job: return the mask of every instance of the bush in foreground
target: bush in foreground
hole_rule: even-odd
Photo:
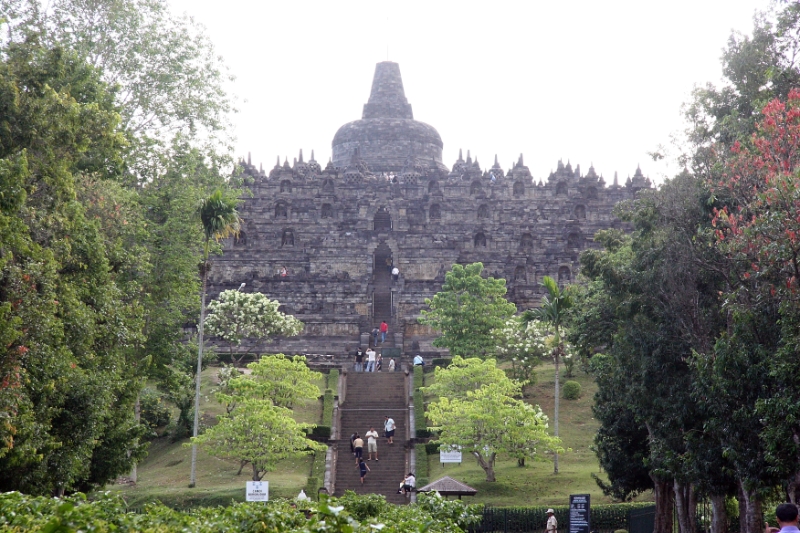
[[[341,498],[331,498],[318,502],[298,502],[281,500],[264,503],[238,503],[225,507],[199,508],[187,511],[176,511],[161,505],[149,505],[140,512],[129,512],[123,498],[106,493],[91,502],[82,494],[62,499],[26,496],[17,492],[0,494],[0,532],[40,531],[63,532],[91,531],[96,533],[117,532],[166,533],[190,531],[200,533],[225,531],[236,532],[286,532],[367,533],[379,530],[383,533],[426,530],[432,533],[460,533],[480,519],[480,506],[466,505],[459,501],[447,501],[434,496],[420,495],[418,504],[406,506],[389,505],[383,497],[374,495],[360,496],[350,493]]]

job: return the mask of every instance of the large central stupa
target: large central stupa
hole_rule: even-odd
[[[414,120],[411,105],[407,102],[398,63],[381,61],[376,67],[369,100],[364,106],[362,119],[348,123],[339,128],[332,141],[332,159],[335,167],[344,168],[352,165],[359,159],[367,164],[373,173],[391,172],[401,172],[411,159],[415,166],[449,171],[442,161],[443,143],[438,132],[430,125]]]

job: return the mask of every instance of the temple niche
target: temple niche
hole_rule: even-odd
[[[277,340],[265,349],[293,353],[342,354],[363,342],[365,333],[385,319],[390,325],[389,344],[403,352],[442,353],[431,345],[436,333],[417,323],[425,301],[441,289],[444,276],[454,263],[483,262],[486,274],[507,279],[508,297],[521,311],[537,305],[542,295],[541,276],[549,275],[564,284],[576,281],[580,251],[596,246],[592,238],[599,229],[624,226],[611,212],[617,202],[635,197],[637,191],[651,186],[639,167],[623,186],[616,177],[609,187],[591,165],[586,173],[559,160],[548,176],[533,176],[522,157],[504,169],[495,155],[492,167],[483,167],[468,149],[449,167],[442,162],[443,141],[434,127],[414,119],[397,63],[385,62],[376,65],[371,91],[359,119],[341,126],[332,139],[332,156],[325,165],[317,162],[313,151],[307,161],[301,150],[296,158],[279,160],[271,170],[260,170],[248,158],[240,163],[252,190],[243,197],[240,212],[248,231],[225,243],[223,255],[216,257],[210,275],[209,296],[247,283],[245,290],[264,292],[306,323],[302,336]]]

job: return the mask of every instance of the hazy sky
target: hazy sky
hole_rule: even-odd
[[[680,108],[695,84],[720,83],[720,55],[732,30],[750,33],[754,11],[768,7],[768,0],[583,1],[363,1],[318,1],[170,0],[176,13],[186,12],[202,23],[236,79],[230,90],[238,99],[236,117],[237,157],[252,153],[253,162],[271,169],[277,156],[293,159],[302,147],[307,160],[312,148],[323,167],[331,155],[331,139],[341,124],[358,119],[368,98],[375,63],[388,59],[399,63],[407,95],[416,119],[436,127],[444,142],[443,162],[450,168],[461,148],[471,151],[485,169],[498,154],[500,164],[507,170],[522,153],[535,178],[545,179],[560,158],[587,171],[591,162],[610,184],[615,169],[623,181],[640,163],[645,174],[656,180],[673,170],[646,155],[683,128]]]

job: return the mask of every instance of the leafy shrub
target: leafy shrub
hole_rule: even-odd
[[[144,388],[141,392],[140,396],[141,422],[147,426],[151,430],[168,425],[171,418],[170,410],[159,393],[149,388]]]
[[[440,444],[436,442],[429,442],[425,444],[425,450],[428,455],[433,455],[439,453],[440,448]]]
[[[563,398],[571,400],[576,400],[581,397],[582,392],[582,388],[579,382],[573,381],[567,381],[563,387]]]
[[[122,498],[107,493],[99,495],[97,501],[88,501],[82,493],[62,499],[27,496],[17,492],[0,494],[0,530],[13,532],[34,531],[66,532],[81,531],[128,533],[141,532],[164,533],[178,533],[188,531],[196,533],[215,533],[221,531],[261,532],[322,531],[329,533],[368,533],[382,528],[374,526],[383,523],[387,532],[416,531],[426,530],[430,533],[448,533],[466,529],[480,520],[480,506],[468,505],[456,500],[448,501],[441,498],[420,494],[417,506],[400,506],[388,505],[382,496],[346,494],[343,498],[331,498],[318,502],[271,501],[267,503],[237,503],[224,507],[200,507],[185,511],[177,511],[159,504],[149,505],[138,512],[130,512]],[[314,498],[318,491],[306,488],[306,493]]]

